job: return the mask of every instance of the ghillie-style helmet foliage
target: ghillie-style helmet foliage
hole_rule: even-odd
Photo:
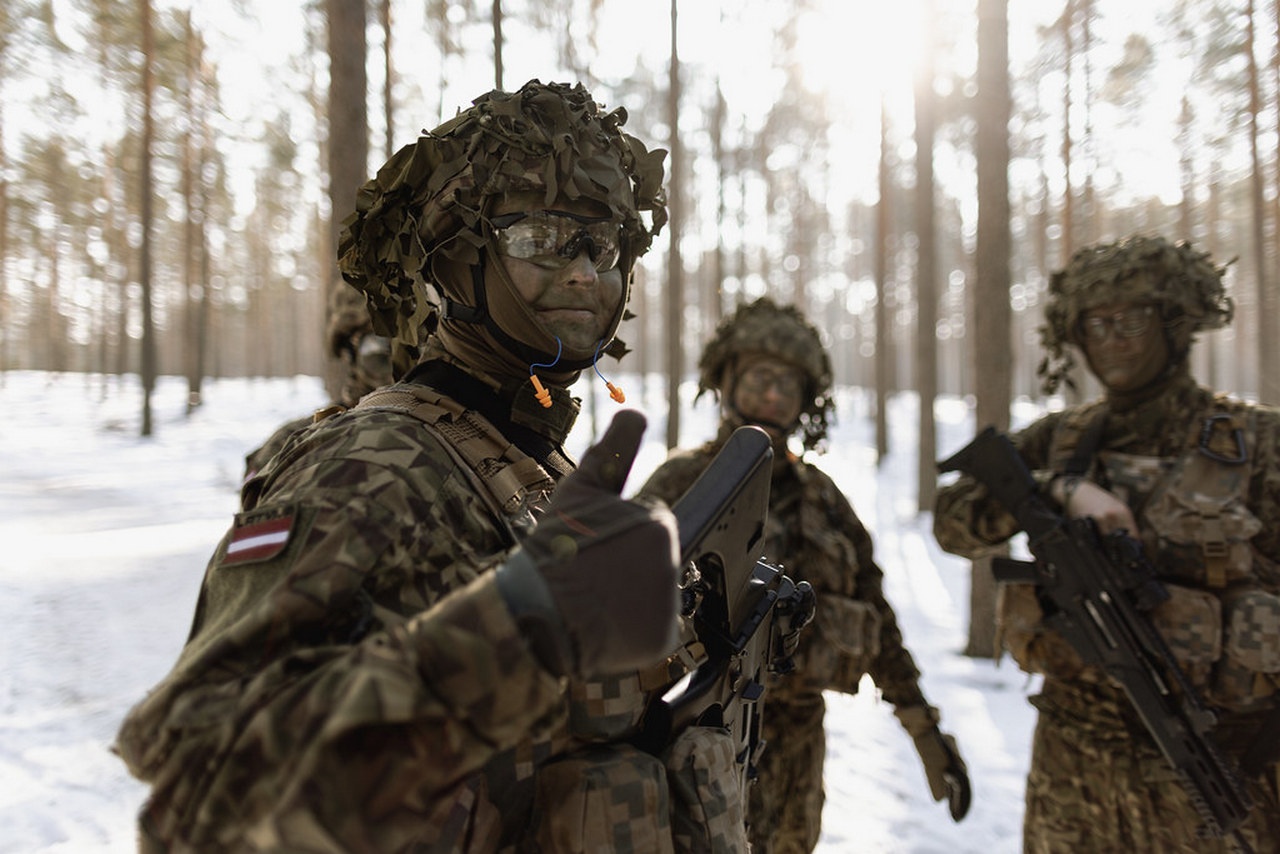
[[[831,396],[832,374],[830,359],[818,332],[794,305],[782,306],[765,297],[738,307],[734,314],[724,319],[703,351],[699,363],[700,374],[698,396],[708,391],[718,395],[740,357],[749,354],[763,354],[773,356],[796,366],[804,372],[807,379],[800,419],[803,446],[808,449],[817,447],[826,437],[834,406]]]
[[[603,203],[621,224],[624,235],[623,276],[645,252],[667,219],[662,181],[665,150],[648,150],[642,142],[620,129],[628,117],[621,107],[605,113],[582,85],[544,84],[534,79],[514,93],[494,90],[476,99],[472,106],[396,153],[358,193],[356,211],[344,220],[339,240],[339,265],[345,280],[366,295],[375,331],[417,348],[421,329],[431,327],[437,309],[429,285],[439,288],[443,297],[465,307],[475,307],[471,282],[434,274],[436,265],[451,262],[454,269],[476,266],[493,230],[488,218],[496,201],[509,192],[537,192],[549,203],[560,196]],[[614,356],[626,351],[620,342],[614,342]]]
[[[1170,243],[1162,237],[1138,236],[1077,250],[1065,268],[1051,275],[1044,324],[1038,329],[1046,354],[1037,371],[1046,393],[1053,393],[1064,380],[1070,385],[1068,374],[1075,362],[1066,345],[1082,346],[1081,318],[1091,308],[1115,302],[1147,302],[1158,306],[1173,361],[1185,360],[1196,331],[1219,329],[1230,323],[1233,313],[1233,301],[1226,295],[1223,280],[1226,268],[1213,265],[1207,252],[1199,252],[1186,242]]]

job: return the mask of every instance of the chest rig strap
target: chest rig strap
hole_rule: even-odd
[[[507,522],[515,515],[528,508],[553,489],[555,481],[537,462],[514,446],[485,418],[450,398],[424,386],[403,386],[380,389],[364,397],[355,408],[397,411],[413,416],[423,423],[468,475],[497,517]]]

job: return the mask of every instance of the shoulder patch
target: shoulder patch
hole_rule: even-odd
[[[295,507],[289,506],[237,514],[222,564],[231,565],[268,560],[280,554],[288,544],[293,529],[296,516]]]

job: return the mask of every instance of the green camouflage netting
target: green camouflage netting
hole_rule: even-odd
[[[722,321],[700,357],[699,397],[705,391],[719,392],[734,357],[748,353],[765,353],[794,364],[805,372],[809,383],[800,417],[804,447],[815,447],[826,438],[833,402],[831,398],[832,371],[829,357],[818,332],[795,306],[781,306],[766,297],[739,307],[734,314]]]
[[[505,193],[530,190],[544,193],[548,204],[561,195],[570,199],[586,198],[606,204],[621,224],[626,238],[626,268],[646,252],[667,219],[662,181],[665,150],[648,150],[640,140],[620,130],[628,115],[621,107],[605,113],[582,85],[545,84],[532,80],[514,94],[495,90],[476,99],[471,107],[397,152],[359,192],[356,211],[344,220],[339,239],[339,265],[345,280],[366,295],[375,332],[416,348],[436,308],[429,284],[442,288],[452,299],[451,282],[433,282],[429,264],[436,257],[474,265],[490,235],[487,217],[494,199]]]
[[[1197,251],[1187,242],[1172,243],[1160,237],[1134,236],[1121,241],[1088,247],[1075,252],[1065,269],[1052,273],[1044,322],[1039,331],[1046,354],[1037,371],[1046,393],[1053,393],[1064,380],[1070,385],[1068,374],[1076,362],[1066,345],[1080,346],[1080,317],[1090,308],[1110,303],[1147,302],[1158,304],[1175,359],[1185,357],[1196,331],[1218,329],[1230,323],[1234,306],[1222,283],[1226,268],[1213,265],[1208,253]]]

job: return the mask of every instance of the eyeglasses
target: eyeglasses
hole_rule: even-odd
[[[746,391],[759,394],[763,393],[771,387],[776,389],[779,395],[790,397],[800,397],[804,388],[804,378],[799,371],[792,369],[778,369],[765,364],[757,364],[743,372],[739,378],[739,387]]]
[[[604,272],[617,267],[621,254],[621,230],[617,222],[610,218],[587,217],[561,211],[537,211],[503,215],[492,218],[497,249],[504,256],[527,261],[549,270],[561,269],[585,250],[597,271]]]
[[[1127,308],[1109,315],[1095,315],[1086,317],[1081,320],[1081,328],[1083,335],[1087,340],[1098,342],[1105,340],[1113,329],[1118,338],[1134,338],[1142,335],[1149,330],[1155,311],[1154,306],[1147,305]]]

